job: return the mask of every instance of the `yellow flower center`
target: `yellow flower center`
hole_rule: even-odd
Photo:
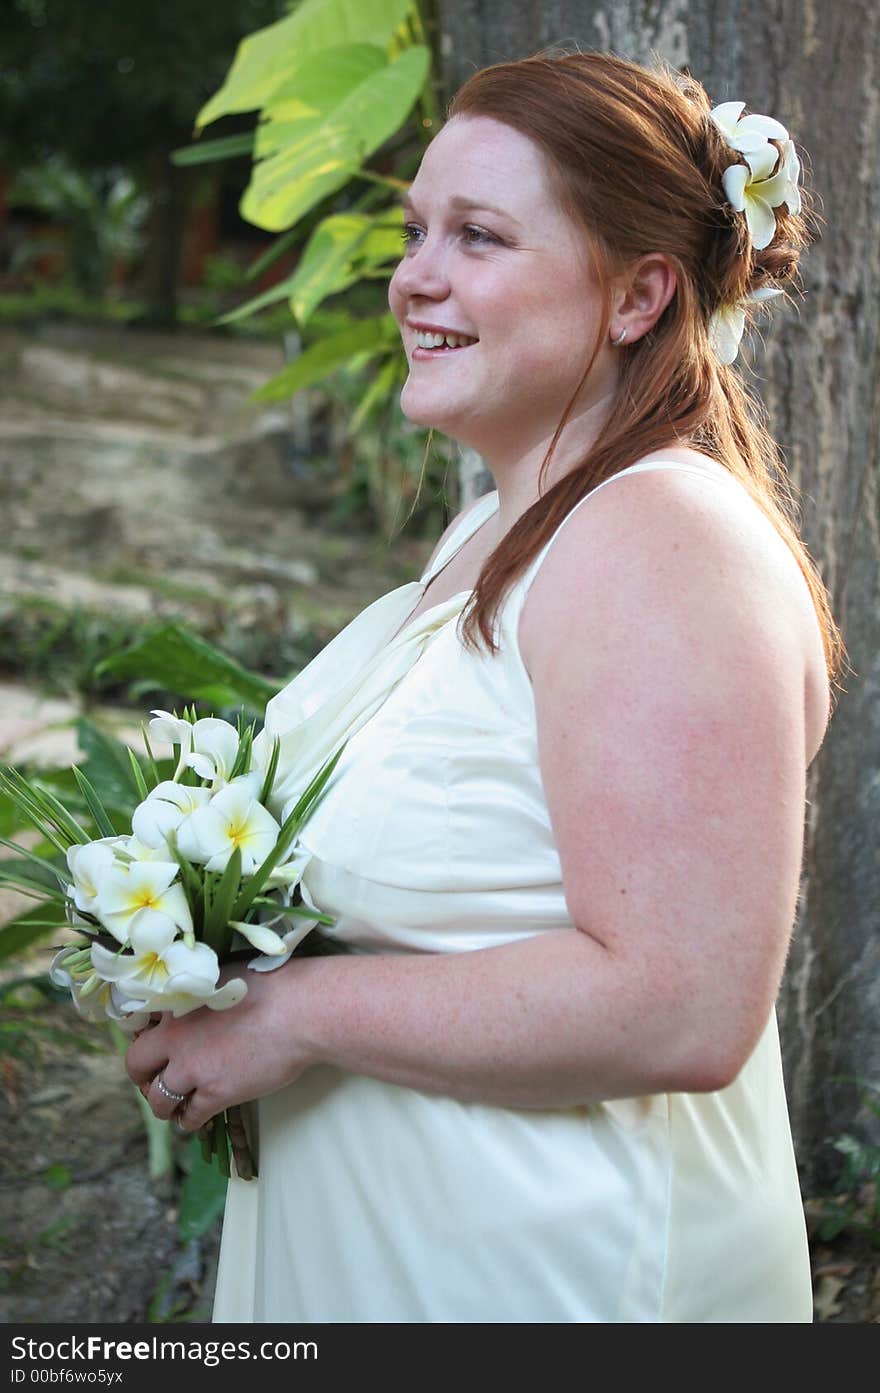
[[[229,840],[234,847],[241,847],[247,838],[248,829],[246,823],[236,822],[228,824],[227,835]]]
[[[159,955],[153,952],[149,952],[144,954],[141,960],[141,970],[150,978],[158,977],[162,979],[167,978],[168,974],[167,966]]]

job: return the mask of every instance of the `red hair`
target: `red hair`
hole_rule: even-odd
[[[472,75],[453,98],[448,116],[490,116],[529,137],[543,151],[561,207],[582,227],[606,296],[606,313],[580,383],[559,424],[540,471],[538,500],[521,515],[483,566],[461,621],[462,640],[476,650],[481,640],[495,652],[494,619],[506,591],[542,548],[574,505],[600,483],[648,454],[676,443],[690,445],[726,466],[745,486],[792,550],[807,581],[821,627],[829,676],[837,682],[843,660],[843,645],[823,583],[800,537],[792,491],[780,453],[738,371],[719,363],[709,343],[709,318],[719,307],[743,302],[750,290],[791,283],[810,230],[805,217],[778,207],[774,242],[761,252],[752,248],[745,217],[729,207],[721,180],[725,167],[738,160],[709,116],[710,103],[700,83],[665,69],[655,71],[602,52],[578,52],[496,64]],[[608,286],[611,275],[648,252],[665,253],[677,270],[677,292],[650,332],[620,353],[620,387],[600,434],[586,456],[543,494],[539,490],[559,436],[608,330]]]

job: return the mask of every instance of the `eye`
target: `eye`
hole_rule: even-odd
[[[466,225],[463,229],[463,235],[465,242],[469,245],[473,246],[497,244],[499,239],[494,236],[486,230],[475,225]]]
[[[422,229],[414,224],[405,224],[402,233],[402,239],[405,249],[410,245],[418,245],[420,238],[424,235]]]

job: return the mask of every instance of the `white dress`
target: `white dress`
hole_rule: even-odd
[[[259,1104],[260,1180],[229,1184],[214,1311],[217,1322],[809,1322],[813,1315],[805,1225],[787,1112],[775,1015],[754,1052],[734,1084],[717,1093],[660,1095],[582,1107],[519,1109],[455,1100],[321,1066]],[[516,642],[523,599],[551,540],[509,593],[500,614],[500,652],[493,658],[464,649],[455,626],[470,591],[426,611],[388,642],[415,607],[426,584],[498,507],[494,491],[478,501],[420,580],[399,587],[367,607],[268,705],[266,734],[280,734],[287,792],[297,791],[345,735],[349,743],[303,839],[312,856],[303,881],[313,901],[337,919],[331,933],[363,953],[462,952],[541,934],[573,933],[539,770],[533,691]],[[727,487],[742,488],[721,466],[650,462],[626,469],[691,468]]]

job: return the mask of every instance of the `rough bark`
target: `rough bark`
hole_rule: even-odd
[[[847,1129],[869,1134],[872,1122],[858,1086],[838,1082],[841,1077],[880,1083],[880,859],[876,853],[880,802],[880,659],[878,433],[880,425],[880,187],[875,173],[880,165],[880,11],[873,0],[841,0],[830,6],[807,0],[628,0],[512,0],[502,7],[485,0],[436,0],[439,51],[448,94],[476,68],[561,43],[608,49],[645,63],[655,54],[698,75],[714,102],[736,99],[785,121],[810,161],[809,181],[820,198],[825,220],[823,235],[804,262],[804,305],[775,314],[753,356],[755,383],[801,499],[803,535],[826,580],[852,665],[823,749],[810,772],[801,904],[779,1010],[792,1119],[807,1183],[822,1179],[828,1141]]]

